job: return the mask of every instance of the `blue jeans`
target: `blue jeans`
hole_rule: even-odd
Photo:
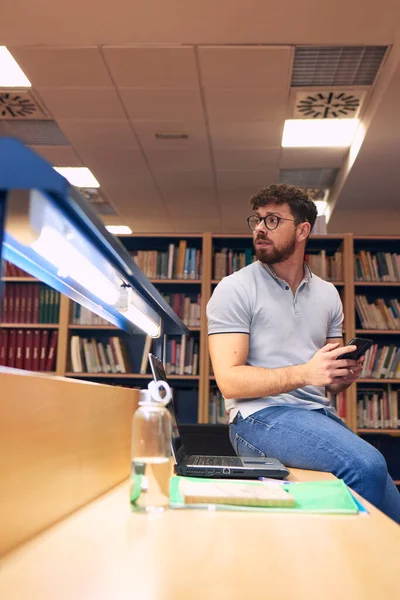
[[[239,412],[230,426],[230,439],[237,456],[267,456],[276,458],[289,467],[331,472],[337,477],[343,479],[346,484],[379,509],[400,524],[400,494],[388,473],[385,459],[378,450],[356,435],[337,417],[324,408],[312,410],[292,407],[267,407],[243,419]]]

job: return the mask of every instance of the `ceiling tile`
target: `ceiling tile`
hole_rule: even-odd
[[[250,198],[257,192],[258,188],[253,186],[245,188],[245,186],[239,190],[220,190],[218,193],[218,201],[222,215],[226,215],[228,213],[245,221],[247,217],[251,212],[250,202]]]
[[[281,149],[280,147],[265,149],[249,149],[245,148],[237,149],[214,149],[214,155],[216,170],[229,170],[233,169],[250,170],[269,170],[278,166]]]
[[[203,113],[199,89],[137,89],[121,88],[120,92],[122,100],[131,120],[147,120],[151,121],[160,120],[162,121],[167,120],[175,121],[188,120],[201,120],[203,117]]]
[[[219,148],[267,148],[281,146],[282,135],[284,122],[283,117],[281,120],[271,121],[214,121],[210,122],[210,129],[212,141],[214,149]]]
[[[214,209],[219,207],[218,206],[216,198],[216,193],[214,187],[206,187],[199,189],[195,189],[189,194],[183,191],[177,190],[163,190],[163,197],[169,207],[185,207],[191,205],[196,206],[197,214],[199,213],[199,208],[203,205],[212,205]]]
[[[137,47],[133,48],[125,47],[105,47],[103,53],[110,70],[115,84],[119,87],[148,88],[193,88],[199,86],[193,47]]]
[[[207,147],[199,150],[195,149],[147,149],[146,154],[150,167],[153,172],[168,171],[194,171],[192,170],[205,171],[211,168],[211,162],[209,153]]]
[[[191,193],[195,192],[200,189],[208,188],[212,188],[214,184],[212,173],[211,170],[202,172],[198,171],[194,171],[158,172],[155,176],[162,193],[172,191],[178,192],[181,191]]]
[[[66,146],[32,146],[33,151],[34,150],[53,165],[56,166],[69,166],[74,167],[83,166],[82,162],[72,147]]]
[[[288,90],[290,83],[290,74],[293,57],[293,50],[290,46],[268,47],[241,46],[225,47],[219,47],[200,47],[199,52],[202,83],[205,88],[247,88],[281,89]]]
[[[266,187],[275,182],[279,182],[279,169],[269,169],[271,170],[255,171],[217,171],[218,190],[232,190],[232,191],[252,188],[254,194],[259,188]]]
[[[137,142],[129,121],[125,120],[73,120],[69,119],[65,120],[61,120],[56,121],[72,145],[93,147],[98,148],[103,146],[110,147],[115,147],[128,146],[133,147],[137,146]]]
[[[348,148],[282,148],[280,166],[282,169],[287,168],[321,168],[340,167],[348,153]]]
[[[126,117],[118,97],[114,89],[71,89],[65,88],[61,89],[41,88],[37,90],[41,99],[56,119],[122,119]]]
[[[107,186],[107,194],[113,203],[117,208],[120,215],[126,215],[133,218],[134,217],[142,216],[147,219],[161,216],[167,218],[168,216],[165,205],[156,190],[141,191],[133,189],[131,191],[125,190],[118,193],[114,191],[109,192],[109,188]],[[142,210],[144,205],[146,206],[146,210]]]
[[[114,87],[98,48],[94,47],[90,48],[26,47],[12,48],[12,54],[22,68],[34,87],[52,88],[65,87],[89,88]]]
[[[242,121],[274,121],[281,122],[284,118],[288,101],[288,91],[283,89],[273,89],[269,90],[261,89],[207,89],[205,92],[207,111],[210,120],[233,121],[237,120]]]
[[[207,135],[204,120],[199,121],[157,121],[153,122],[143,121],[132,121],[132,124],[143,148],[154,148],[167,149],[174,148],[179,149],[183,148],[204,147],[207,143]],[[183,133],[188,135],[188,139],[180,139],[175,140],[171,139],[156,139],[155,133],[170,133],[181,134]]]
[[[208,219],[219,220],[220,215],[215,203],[195,203],[186,201],[185,203],[175,204],[167,203],[167,210],[171,217],[176,220],[183,221],[187,219],[196,220],[198,221],[205,218]]]

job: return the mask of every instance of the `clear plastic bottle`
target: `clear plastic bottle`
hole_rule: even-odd
[[[133,509],[140,512],[147,512],[162,511],[168,506],[169,498],[169,485],[171,446],[171,418],[166,406],[171,397],[171,390],[166,382],[158,381],[151,381],[147,389],[140,390],[140,399],[139,406],[133,417],[132,426],[132,437],[131,454],[132,462],[131,485],[131,501]]]

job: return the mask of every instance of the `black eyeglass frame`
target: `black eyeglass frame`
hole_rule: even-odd
[[[254,231],[259,224],[263,221],[264,221],[264,225],[266,229],[272,231],[277,229],[279,225],[281,220],[290,221],[295,222],[295,219],[291,219],[285,218],[275,215],[268,215],[264,217],[262,217],[258,215],[250,215],[247,219],[248,226],[252,232],[253,231]],[[277,223],[275,227],[269,227],[266,220],[271,217],[275,217],[273,218],[277,219]],[[250,224],[250,220],[255,218],[259,219],[259,222],[253,229]]]

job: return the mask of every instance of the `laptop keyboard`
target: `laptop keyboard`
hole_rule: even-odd
[[[237,466],[242,466],[242,462],[240,458],[236,457],[207,456],[194,456],[192,462],[193,465],[212,466],[222,466],[226,467]]]

